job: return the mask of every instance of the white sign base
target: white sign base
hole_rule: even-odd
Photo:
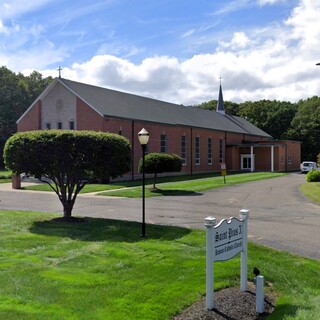
[[[206,308],[210,310],[214,309],[214,262],[219,261],[225,261],[232,258],[241,252],[240,291],[247,291],[247,223],[249,215],[249,210],[243,208],[239,213],[240,220],[232,217],[229,220],[225,219],[221,220],[216,226],[216,219],[213,217],[207,217],[205,220],[205,226],[207,230],[206,237]]]

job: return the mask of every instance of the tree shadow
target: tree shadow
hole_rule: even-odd
[[[275,317],[275,318],[280,320],[281,319],[289,317],[287,316],[291,316],[295,317],[300,309],[301,310],[309,311],[311,308],[306,306],[300,305],[296,305],[287,303],[278,305],[276,305],[265,296],[264,302],[266,307],[268,306],[272,309],[272,313]],[[268,313],[262,313],[264,314],[260,314],[257,318],[258,319],[264,319],[270,314]],[[256,293],[248,290],[247,292],[252,295],[256,297]]]
[[[203,194],[201,193],[195,192],[193,191],[177,189],[166,190],[162,190],[157,188],[155,189],[150,190],[151,192],[156,194],[160,194],[164,196],[186,196],[184,195],[199,196]]]
[[[141,223],[128,221],[117,220],[98,218],[93,218],[85,217],[83,223],[74,223],[62,222],[55,220],[37,221],[33,223],[29,230],[33,233],[42,235],[64,237],[82,241],[101,241],[122,242],[126,242],[130,243],[148,240],[148,239],[175,240],[181,238],[191,232],[190,230],[186,228],[148,224],[146,226],[147,237],[141,237]]]
[[[276,306],[275,309],[274,314],[276,319],[282,319],[286,318],[290,316],[295,317],[297,314],[299,310],[305,310],[307,313],[312,308],[301,305],[283,304],[280,305]]]

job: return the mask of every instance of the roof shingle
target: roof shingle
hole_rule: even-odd
[[[104,117],[111,117],[138,120],[166,124],[201,128],[261,136],[267,138],[271,138],[271,136],[242,118],[229,115],[224,115],[217,112],[194,107],[190,107],[157,100],[136,95],[108,89],[59,78],[60,79],[56,79],[80,98]]]

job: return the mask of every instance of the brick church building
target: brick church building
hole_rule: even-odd
[[[224,108],[221,84],[219,92],[219,97],[216,111],[205,110],[200,108],[184,106],[117,91],[68,80],[61,78],[56,78],[17,121],[18,131],[60,129],[83,130],[91,130],[116,133],[128,138],[132,147],[132,170],[128,174],[132,180],[138,175],[138,163],[142,153],[138,138],[138,132],[144,127],[149,133],[150,137],[146,152],[159,152],[174,153],[180,156],[183,162],[182,174],[193,174],[218,171],[221,169],[221,163],[225,163],[228,171],[290,171],[299,170],[301,151],[301,143],[296,141],[285,141],[273,140],[271,136],[242,118],[226,114]]]

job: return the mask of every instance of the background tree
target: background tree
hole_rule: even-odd
[[[33,175],[49,185],[55,192],[58,196],[63,206],[64,216],[64,220],[70,221],[73,207],[78,194],[87,183],[97,178],[115,178],[129,171],[131,167],[131,149],[129,141],[123,137],[115,134],[111,134],[89,131],[53,130],[35,131],[18,133],[9,138],[5,145],[4,154],[5,165],[15,173],[19,174],[23,173]]]
[[[157,190],[156,185],[157,174],[167,172],[180,172],[182,167],[182,159],[178,156],[174,154],[160,153],[150,153],[145,156],[145,173],[154,174],[153,186],[153,190]],[[142,158],[139,163],[139,171],[142,172]]]
[[[297,105],[286,101],[266,100],[259,100],[261,101],[249,102],[245,102],[240,104],[239,109],[239,116],[246,119],[251,123],[263,130],[269,134],[275,139],[288,139],[288,132],[291,123],[297,111],[298,107]]]
[[[290,130],[288,132],[290,139],[302,141],[302,151],[303,159],[301,160],[317,161],[317,155],[319,154],[320,144],[320,97],[315,96],[306,100],[300,100],[298,103],[298,110],[293,120],[292,121]]]
[[[238,116],[239,114],[239,104],[234,102],[226,101],[224,101],[225,113],[228,114]],[[197,107],[209,110],[216,111],[217,107],[217,100],[209,100],[211,101],[201,103],[201,104],[195,106]]]
[[[3,162],[2,153],[5,141],[14,133],[16,132],[16,122],[19,118],[48,85],[52,81],[52,77],[42,78],[42,75],[38,72],[34,71],[28,76],[24,76],[22,73],[16,74],[5,67],[0,67],[0,156],[0,167],[3,167]]]

